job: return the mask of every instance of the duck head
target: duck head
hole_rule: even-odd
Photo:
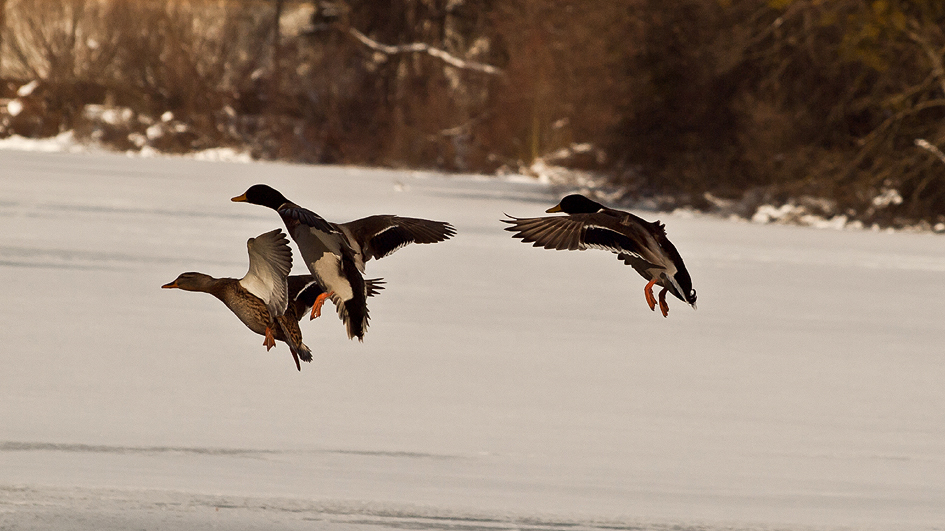
[[[586,214],[595,213],[605,208],[604,206],[580,194],[573,194],[565,197],[555,206],[545,212],[552,213],[563,212],[569,214]]]
[[[257,184],[250,187],[244,194],[232,198],[231,201],[236,202],[246,202],[268,207],[277,210],[282,205],[290,201],[278,191],[265,184]]]
[[[163,289],[180,289],[190,291],[208,292],[216,279],[206,274],[195,272],[186,272],[179,275],[174,281],[161,286]]]

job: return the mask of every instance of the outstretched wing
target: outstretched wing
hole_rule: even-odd
[[[242,287],[259,298],[266,304],[272,318],[275,319],[284,314],[288,304],[288,286],[287,277],[292,267],[292,256],[286,235],[280,228],[249,239],[247,243],[249,258],[249,271],[239,282]]]
[[[621,257],[628,256],[648,263],[642,241],[645,236],[644,231],[637,226],[620,224],[611,217],[599,214],[574,214],[567,216],[541,217],[535,218],[517,218],[510,216],[502,221],[513,226],[504,229],[514,233],[513,237],[537,247],[559,250],[575,250],[598,249],[612,252]]]
[[[510,219],[504,219],[500,221],[513,225],[504,230],[514,232],[513,237],[522,239],[524,243],[532,243],[536,247],[559,250],[587,250],[582,238],[583,224],[565,216],[530,218],[516,218],[509,215]]]
[[[375,215],[338,225],[361,249],[364,263],[372,258],[380,259],[411,243],[426,244],[439,242],[448,239],[457,233],[455,229],[450,223],[414,218],[409,218],[392,215]]]

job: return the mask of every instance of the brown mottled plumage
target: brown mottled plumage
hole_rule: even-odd
[[[201,273],[193,272],[182,273],[172,282],[161,287],[208,293],[220,300],[252,331],[266,337],[264,344],[270,350],[277,340],[285,342],[289,347],[297,367],[300,371],[300,360],[310,362],[313,357],[308,347],[304,345],[296,314],[297,297],[306,284],[296,284],[297,290],[293,294],[289,289],[288,272],[291,268],[291,251],[284,233],[278,229],[247,241],[250,259],[250,270],[243,279],[217,278]]]

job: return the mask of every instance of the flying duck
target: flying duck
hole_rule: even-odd
[[[297,244],[307,267],[325,291],[313,305],[311,319],[316,317],[326,297],[331,299],[336,306],[339,316],[345,324],[349,338],[362,340],[369,319],[366,301],[370,288],[362,276],[366,262],[373,258],[380,259],[411,243],[436,243],[447,239],[455,234],[455,230],[449,223],[388,215],[378,215],[339,224],[328,222],[320,216],[290,201],[278,191],[264,184],[251,186],[243,195],[231,199],[236,202],[246,202],[271,208],[280,214],[292,238]]]
[[[275,345],[275,339],[288,344],[298,370],[300,366],[299,360],[312,362],[312,352],[303,342],[296,315],[299,307],[303,314],[321,291],[307,289],[311,283],[297,280],[293,282],[294,293],[290,291],[288,274],[291,269],[292,257],[287,237],[279,228],[248,240],[249,270],[242,279],[216,278],[202,273],[190,272],[181,273],[173,282],[162,285],[166,289],[176,288],[184,290],[209,293],[220,300],[251,330],[265,337],[263,345],[269,350]]]
[[[608,208],[582,195],[574,194],[563,198],[560,203],[545,212],[551,213],[564,212],[566,216],[504,219],[500,221],[513,225],[504,230],[515,232],[513,237],[546,249],[571,250],[601,249],[616,253],[618,259],[629,265],[648,281],[644,289],[645,299],[651,310],[655,310],[657,302],[652,291],[654,285],[662,286],[659,296],[659,307],[664,317],[668,316],[669,308],[665,298],[668,291],[695,309],[697,296],[689,274],[682,259],[674,245],[666,238],[665,225],[659,222],[648,222],[630,213]]]

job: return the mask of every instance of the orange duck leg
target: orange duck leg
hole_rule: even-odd
[[[271,327],[267,325],[265,332],[265,337],[263,345],[266,346],[267,350],[268,351],[275,346],[275,341]]]
[[[664,318],[668,316],[669,310],[668,305],[666,301],[666,294],[668,289],[664,287],[659,294],[659,306]]]
[[[656,278],[652,278],[649,282],[644,289],[644,293],[646,301],[649,306],[651,310],[655,310],[657,302],[655,297],[652,291],[653,286],[656,284],[657,280]]]
[[[311,320],[321,316],[321,309],[326,299],[333,295],[333,292],[319,294],[313,304],[310,319]]]

